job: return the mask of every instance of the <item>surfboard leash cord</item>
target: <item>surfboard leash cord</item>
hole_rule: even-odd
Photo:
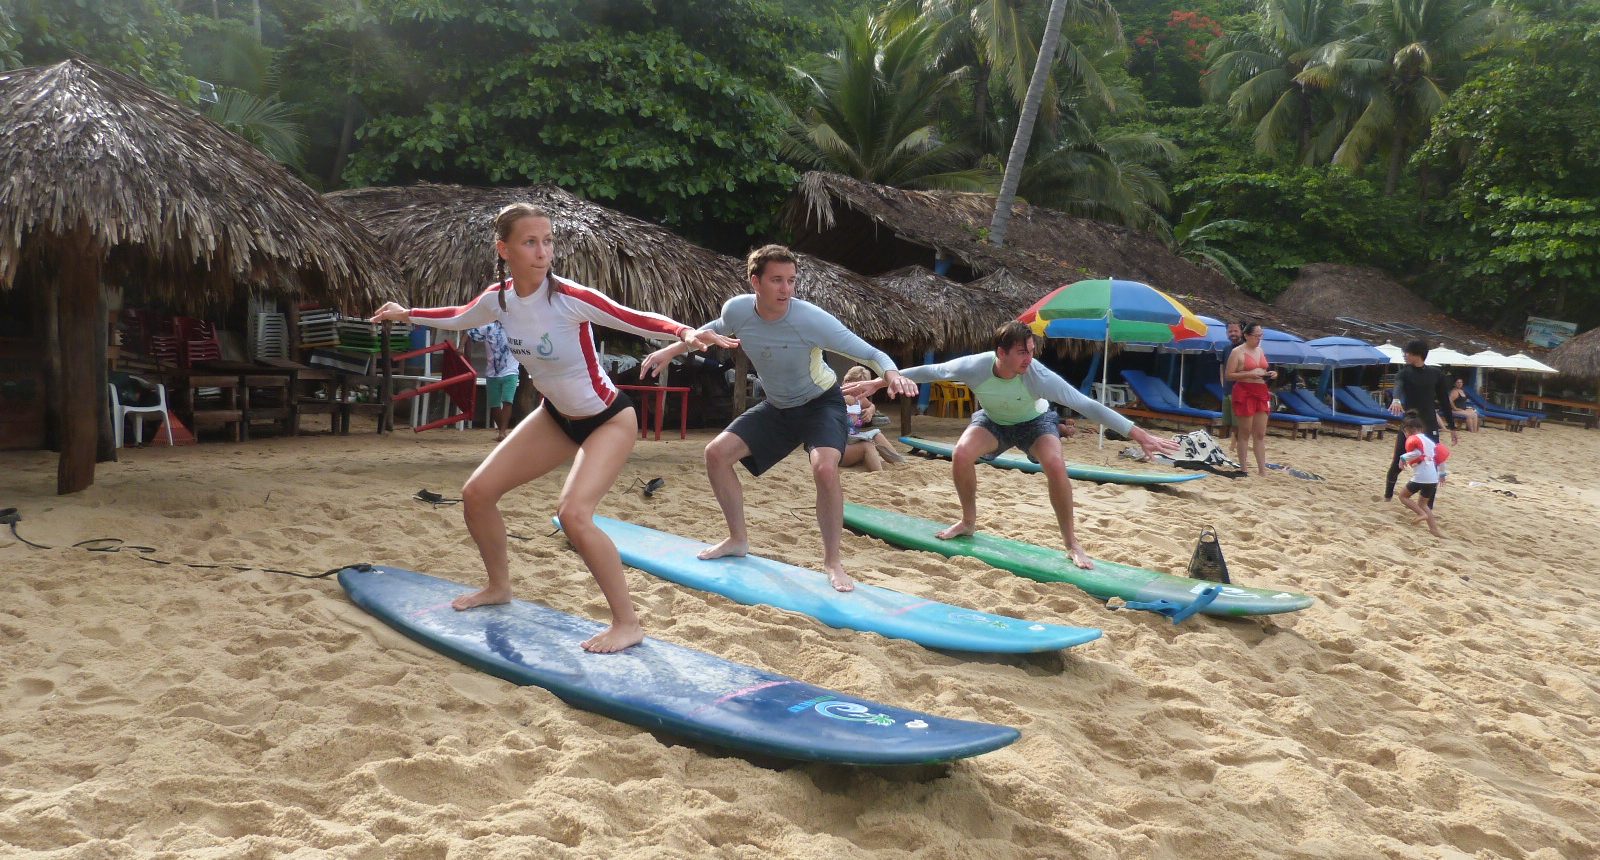
[[[336,574],[347,567],[355,567],[359,565],[345,565],[317,574],[310,574],[289,570],[256,566],[215,563],[184,562],[157,558],[149,554],[156,552],[156,548],[130,544],[118,538],[103,537],[79,541],[65,548],[80,549],[90,552],[110,553],[129,552],[139,559],[162,566],[174,565],[198,569],[229,569],[242,572],[257,571],[287,575],[305,579],[322,579]],[[17,508],[2,508],[0,512],[0,523],[9,527],[11,534],[18,542],[37,549],[50,550],[59,548],[33,542],[20,535],[17,524],[22,518]]]

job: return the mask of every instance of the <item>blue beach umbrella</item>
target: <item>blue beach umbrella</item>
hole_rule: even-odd
[[[1263,335],[1261,346],[1269,362],[1276,364],[1295,366],[1316,366],[1324,363],[1320,357],[1307,347],[1304,339],[1284,331],[1263,327]]]
[[[1322,359],[1322,363],[1336,367],[1345,367],[1388,364],[1389,360],[1387,355],[1369,343],[1354,338],[1334,336],[1310,340],[1304,344]]]
[[[1354,338],[1335,336],[1331,336],[1308,341],[1306,346],[1322,357],[1325,364],[1329,366],[1329,376],[1337,373],[1337,368],[1372,365],[1385,365],[1389,363],[1389,355],[1370,344]],[[1338,412],[1338,398],[1333,396],[1331,404],[1333,411]],[[1337,380],[1329,380],[1335,384]]]

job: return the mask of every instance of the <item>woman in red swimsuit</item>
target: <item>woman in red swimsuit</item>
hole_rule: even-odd
[[[1276,379],[1277,371],[1270,370],[1268,360],[1261,346],[1263,330],[1259,323],[1246,323],[1244,327],[1244,343],[1233,349],[1226,370],[1227,378],[1235,383],[1231,395],[1241,443],[1241,454],[1253,443],[1258,475],[1266,476],[1265,438],[1271,407],[1271,393],[1266,380]]]

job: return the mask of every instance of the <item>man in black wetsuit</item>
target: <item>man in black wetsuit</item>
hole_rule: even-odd
[[[1438,368],[1424,365],[1430,347],[1424,340],[1411,340],[1404,348],[1405,365],[1396,374],[1394,393],[1389,409],[1392,414],[1400,415],[1408,410],[1416,412],[1428,434],[1436,444],[1440,441],[1440,416],[1450,429],[1452,446],[1459,442],[1449,395],[1452,386],[1447,376]],[[1395,448],[1386,478],[1385,500],[1391,500],[1401,468],[1400,457],[1405,451],[1406,435],[1397,432]]]

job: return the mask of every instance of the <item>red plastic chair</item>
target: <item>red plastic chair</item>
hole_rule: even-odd
[[[401,362],[435,352],[442,353],[441,379],[394,395],[393,400],[397,402],[437,391],[444,392],[459,412],[413,428],[416,433],[463,421],[470,421],[475,409],[477,388],[477,371],[449,341],[390,357],[392,362]]]

